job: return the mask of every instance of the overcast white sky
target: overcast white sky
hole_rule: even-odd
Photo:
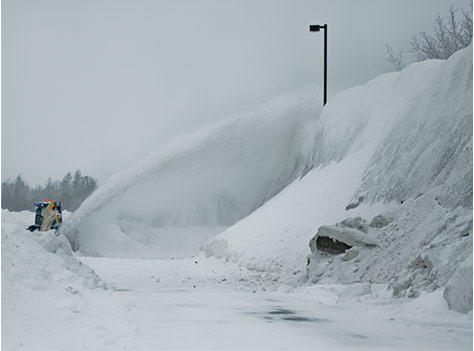
[[[309,24],[328,24],[329,99],[343,89],[364,83],[392,69],[386,61],[385,43],[390,43],[395,49],[407,48],[411,35],[423,31],[431,31],[436,13],[446,16],[450,5],[467,9],[467,0],[242,0],[2,0],[2,181],[20,174],[32,185],[60,178],[68,171],[79,169],[101,181],[159,148],[174,136],[258,107],[278,95],[314,92],[315,98],[321,100],[322,53],[323,34],[308,32]]]

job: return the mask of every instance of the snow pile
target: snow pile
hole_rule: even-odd
[[[2,216],[2,349],[55,349],[50,346],[63,337],[51,337],[58,332],[47,328],[51,325],[63,325],[73,319],[79,308],[85,304],[83,295],[85,290],[106,287],[93,271],[75,258],[68,241],[63,235],[56,236],[54,231],[30,233],[26,228],[34,219],[35,213],[26,211],[20,212],[13,212],[3,209]],[[63,217],[66,221],[69,214],[65,212]],[[41,329],[48,334],[41,334]]]
[[[56,236],[54,231],[31,233],[25,229],[34,221],[35,213],[26,211],[20,212],[12,212],[2,209],[2,257],[2,349],[51,349],[50,345],[57,339],[39,334],[39,330],[47,330],[49,334],[58,334],[53,330],[49,331],[47,326],[54,323],[63,324],[70,320],[79,307],[84,304],[83,297],[84,290],[96,288],[103,288],[104,284],[92,270],[77,260],[74,256],[68,241],[63,235]],[[65,212],[63,217],[67,220],[69,214]],[[27,339],[34,342],[26,343]]]
[[[430,61],[413,64],[402,72],[383,75],[365,85],[342,92],[326,106],[319,120],[312,125],[313,144],[303,144],[304,148],[312,150],[312,170],[301,179],[295,181],[263,206],[210,241],[204,247],[206,254],[238,262],[248,268],[281,273],[286,281],[300,282],[305,274],[310,282],[335,283],[389,283],[396,296],[418,296],[423,289],[432,290],[445,285],[461,264],[472,252],[472,46],[457,53],[446,61]],[[360,216],[367,221],[379,215],[390,219],[389,225],[371,228],[368,233],[376,238],[378,246],[370,248],[359,246],[343,261],[343,255],[330,255],[316,251],[309,257],[310,265],[305,269],[306,255],[310,253],[308,244],[322,225],[333,225],[350,217]]]
[[[54,231],[40,232],[30,232],[25,230],[34,218],[34,213],[27,211],[17,213],[2,209],[2,292],[4,298],[8,298],[8,292],[21,291],[25,288],[35,290],[74,289],[85,287],[92,288],[100,287],[103,283],[99,279],[91,270],[75,258],[68,241],[63,235],[56,236]],[[64,218],[67,219],[68,213],[66,212]],[[17,289],[20,285],[23,288]]]
[[[190,240],[200,245],[210,237],[249,214],[282,189],[299,175],[307,163],[298,142],[304,138],[303,121],[311,117],[315,108],[300,100],[282,97],[256,112],[232,119],[177,139],[166,148],[140,162],[134,167],[112,178],[87,199],[65,225],[66,233],[74,248],[86,254],[125,257],[135,256],[162,257],[155,249],[161,243],[163,252],[169,246],[171,252],[180,243],[171,241],[173,231],[191,233]],[[135,223],[124,228],[124,222]],[[148,226],[144,232],[142,225]],[[198,233],[192,229],[199,227]],[[199,232],[208,233],[202,236]]]

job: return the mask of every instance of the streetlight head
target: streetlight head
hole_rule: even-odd
[[[324,26],[318,25],[310,25],[309,27],[309,31],[312,32],[319,32],[322,28]]]

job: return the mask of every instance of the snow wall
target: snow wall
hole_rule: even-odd
[[[141,161],[135,166],[111,178],[85,201],[64,226],[66,234],[74,249],[89,255],[125,257],[169,257],[190,256],[196,253],[204,242],[246,216],[268,200],[301,174],[308,162],[299,144],[305,136],[303,128],[307,121],[313,119],[317,108],[314,101],[291,97],[280,97],[257,111],[240,116],[178,138],[164,149]]]
[[[416,296],[422,292],[445,286],[464,260],[472,254],[472,45],[446,60],[435,60],[412,64],[401,72],[382,75],[365,85],[347,90],[339,94],[326,105],[319,119],[307,127],[307,133],[313,136],[308,167],[312,170],[301,179],[297,179],[280,193],[251,214],[205,244],[204,249],[207,255],[234,261],[258,272],[277,273],[270,279],[317,283],[389,283],[395,295]],[[335,225],[346,219],[360,217],[360,222],[368,224],[377,215],[383,215],[389,224],[382,228],[370,228],[369,234],[376,239],[376,245],[370,248],[355,247],[350,255],[330,255],[319,251],[311,252],[308,244],[322,225]],[[457,295],[472,295],[472,286],[469,291]]]

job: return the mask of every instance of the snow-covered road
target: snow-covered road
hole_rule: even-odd
[[[97,339],[96,349],[108,349],[167,350],[171,349],[268,350],[388,349],[427,349],[447,350],[472,348],[472,315],[463,315],[444,309],[433,310],[431,306],[440,306],[441,294],[437,293],[425,296],[413,302],[389,300],[385,288],[381,286],[355,285],[349,287],[337,286],[313,286],[299,289],[283,288],[273,291],[265,288],[265,284],[255,285],[247,280],[243,271],[238,267],[221,263],[211,259],[197,258],[166,260],[121,259],[81,257],[82,261],[94,269],[113,289],[104,294],[97,294],[96,302],[102,311],[101,318],[93,323],[103,329],[102,339]],[[118,320],[125,323],[118,327]]]

